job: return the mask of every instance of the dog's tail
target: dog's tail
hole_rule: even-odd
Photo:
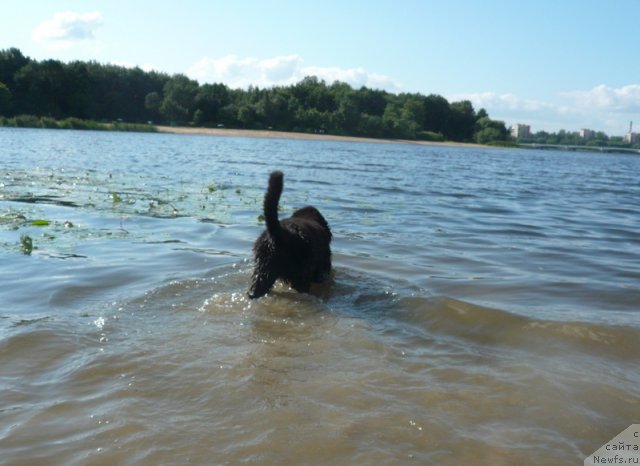
[[[267,230],[270,236],[275,240],[280,236],[281,229],[278,217],[278,204],[283,188],[283,173],[280,171],[273,171],[270,176],[267,190],[264,199],[264,214]]]

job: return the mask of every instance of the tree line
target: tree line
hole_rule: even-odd
[[[202,84],[181,74],[174,75],[95,62],[74,61],[69,63],[52,60],[37,61],[25,56],[16,47],[0,51],[0,116],[9,117],[24,115],[62,119],[71,117],[101,122],[110,121],[163,124],[311,132],[324,132],[334,134],[375,137],[488,143],[507,140],[508,135],[504,122],[492,120],[484,109],[476,111],[470,101],[450,102],[442,96],[434,94],[405,93],[395,94],[382,90],[363,87],[356,89],[345,83],[336,81],[330,84],[312,75],[293,85],[264,88],[232,89],[222,83]]]
[[[532,134],[526,138],[518,138],[517,143],[527,143],[575,146],[626,148],[633,148],[640,149],[640,143],[631,144],[622,137],[618,136],[609,136],[600,130],[589,137],[583,137],[577,132],[569,132],[565,130],[560,130],[557,132],[552,132],[540,131]]]

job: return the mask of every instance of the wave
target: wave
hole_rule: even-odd
[[[335,269],[332,283],[315,285],[310,296],[296,293],[279,284],[267,299],[253,301],[246,298],[246,285],[249,281],[250,263],[224,264],[213,269],[204,277],[173,281],[146,291],[143,295],[122,301],[117,306],[136,310],[135,315],[144,319],[145,309],[152,309],[155,315],[161,310],[172,310],[160,320],[171,319],[170,313],[179,312],[183,317],[197,311],[212,314],[259,314],[268,319],[285,315],[289,318],[304,320],[312,316],[322,315],[329,319],[354,319],[370,326],[381,335],[393,335],[397,338],[410,340],[418,335],[424,341],[454,341],[458,346],[474,348],[479,351],[519,351],[550,357],[566,353],[578,353],[597,358],[603,358],[625,364],[635,362],[640,351],[640,328],[564,319],[559,315],[557,320],[527,316],[507,310],[484,306],[446,296],[431,296],[425,291],[403,281],[386,282],[367,271],[342,266]],[[7,324],[20,325],[25,324],[9,318]],[[79,288],[74,293],[88,293]]]
[[[401,282],[385,283],[365,271],[342,267],[336,268],[332,283],[314,285],[311,295],[298,294],[281,285],[277,286],[266,303],[246,299],[244,286],[247,282],[251,268],[226,265],[212,272],[210,279],[175,282],[145,295],[145,301],[154,296],[168,300],[165,304],[175,305],[172,296],[178,296],[183,310],[196,309],[217,312],[219,307],[226,312],[243,312],[267,308],[276,313],[298,309],[301,316],[323,313],[334,318],[358,319],[369,323],[382,332],[403,332],[428,334],[431,339],[453,338],[471,345],[529,351],[549,356],[568,351],[579,352],[593,356],[633,362],[640,352],[640,328],[574,320],[563,320],[561,316],[556,320],[531,317],[505,310],[480,305],[446,296],[429,296],[427,292]],[[194,299],[191,303],[187,294],[192,294]]]
[[[399,319],[421,327],[430,333],[454,337],[478,344],[518,349],[534,350],[548,355],[568,350],[578,351],[592,355],[632,361],[636,359],[640,351],[640,329],[636,328],[575,321],[549,320],[532,318],[493,308],[489,308],[444,296],[426,298],[422,297],[410,297],[400,298],[396,305]]]
[[[314,286],[311,296],[297,294],[282,286],[276,288],[267,306],[271,310],[298,308],[303,315],[322,313],[338,319],[342,318],[362,320],[374,326],[382,333],[427,334],[430,339],[453,338],[465,344],[538,353],[550,357],[567,352],[577,352],[596,357],[613,359],[620,362],[635,362],[640,351],[640,328],[574,320],[563,320],[561,316],[556,320],[531,317],[505,310],[480,305],[446,296],[430,296],[423,290],[416,290],[411,284],[395,283],[384,283],[367,272],[341,267],[336,269],[333,283]],[[224,277],[216,281],[221,292],[205,306],[209,312],[215,312],[217,302],[227,311],[235,306],[239,312],[247,312],[252,301],[245,300],[242,286],[248,278],[249,270],[233,270],[222,273]]]

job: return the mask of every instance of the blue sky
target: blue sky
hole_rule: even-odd
[[[16,47],[34,59],[93,60],[187,75],[203,82],[223,82],[232,87],[267,86],[293,83],[312,73],[329,82],[340,79],[356,87],[364,85],[396,92],[437,93],[452,101],[468,99],[508,125],[527,122],[533,131],[589,128],[615,135],[625,134],[632,119],[640,133],[640,0],[563,0],[520,2],[501,0],[391,1],[361,0],[229,1],[184,0],[180,2],[104,0],[68,0],[46,1],[25,0],[4,3],[0,23],[0,48]]]

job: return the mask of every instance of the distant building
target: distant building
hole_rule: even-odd
[[[586,141],[590,140],[596,136],[596,132],[594,130],[586,129],[580,129],[579,134],[580,138]]]
[[[530,138],[531,136],[530,126],[523,124],[517,124],[512,126],[510,130],[511,136],[516,139],[523,139]]]
[[[640,133],[636,133],[630,132],[624,136],[624,141],[630,144],[633,144],[640,143]]]
[[[630,144],[633,144],[640,143],[640,135],[639,133],[635,133],[633,132],[633,128],[632,126],[633,122],[630,122],[630,125],[628,133],[624,136],[624,141]]]

